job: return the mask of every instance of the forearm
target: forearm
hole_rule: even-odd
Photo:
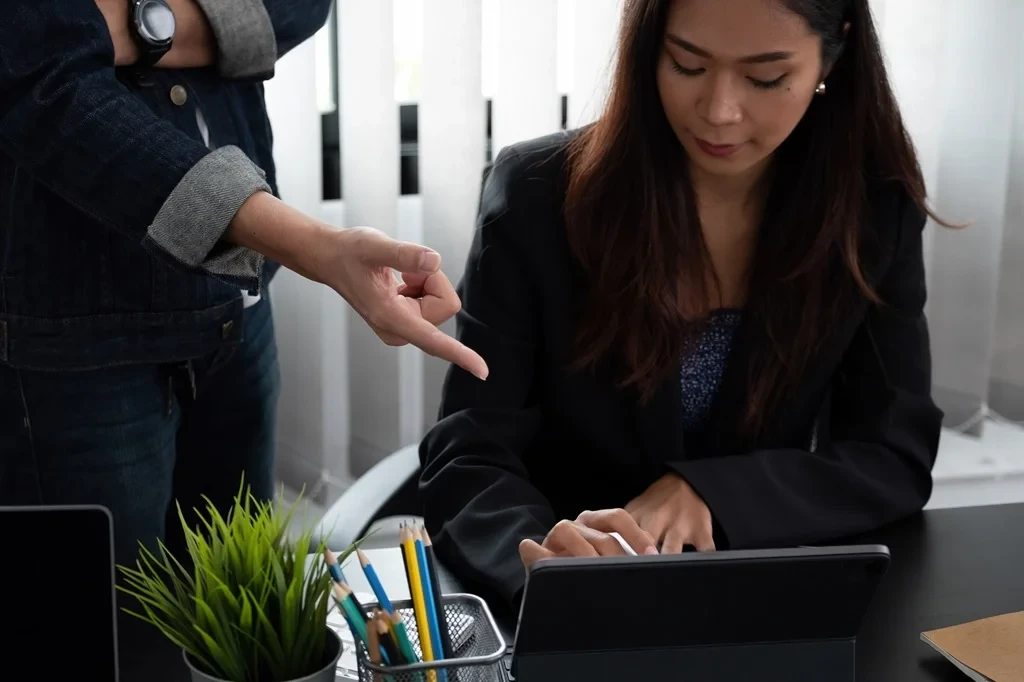
[[[215,64],[217,59],[217,44],[211,27],[204,12],[195,0],[167,0],[175,13],[176,33],[172,48],[158,63],[158,67],[178,69],[209,66]]]
[[[210,66],[217,62],[217,43],[212,29],[203,10],[195,0],[167,0],[175,15],[175,35],[171,50],[158,61],[156,67],[178,69]],[[96,0],[97,6],[103,14],[115,49],[115,66],[133,65],[139,58],[138,46],[132,35],[129,0]]]
[[[835,442],[818,452],[791,449],[763,450],[741,455],[668,462],[669,466],[679,473],[704,501],[732,549],[810,544],[860,533],[896,520],[922,508],[930,492],[930,477],[924,450],[916,443],[903,448],[877,442]]]
[[[328,284],[326,273],[330,270],[329,259],[339,251],[334,245],[341,232],[294,209],[267,192],[257,192],[244,203],[231,221],[223,236],[225,241],[258,252],[289,269],[311,280]]]
[[[525,450],[525,442],[532,441],[542,417],[538,409],[530,408],[502,411],[484,408],[461,411],[441,419],[424,438],[421,447],[422,468],[419,489],[425,519],[436,549],[450,566],[473,582],[486,585],[499,592],[509,605],[513,606],[524,584],[525,574],[518,550],[520,541],[528,538],[540,543],[558,520],[550,502],[533,484],[523,462],[515,453]],[[465,383],[451,373],[447,398],[451,402],[451,383]]]

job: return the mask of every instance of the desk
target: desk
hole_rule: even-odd
[[[1007,612],[1024,610],[1024,504],[926,511],[900,524],[846,542],[879,542],[889,546],[893,562],[871,606],[858,641],[858,679],[867,682],[967,682],[967,678],[920,639],[920,632]],[[161,641],[139,649],[147,659],[145,675],[125,675],[124,682],[188,681],[178,650]],[[393,599],[401,599],[407,594],[400,554],[391,550],[368,550],[375,567]],[[369,591],[360,570],[354,565],[347,565],[346,575],[358,591]],[[458,583],[443,566],[438,566],[445,592],[461,591]],[[511,643],[515,624],[507,621],[502,626]]]
[[[884,543],[890,547],[892,564],[873,602],[858,639],[858,680],[885,682],[965,682],[969,679],[919,638],[921,632],[1003,613],[1024,610],[1024,504],[937,510],[928,511],[899,524],[854,540]]]
[[[887,544],[893,561],[871,606],[858,639],[857,679],[866,682],[967,682],[968,678],[920,639],[920,632],[1007,612],[1024,610],[1024,504],[928,511],[880,531],[843,542]],[[448,592],[458,590],[458,584],[443,567],[439,567]],[[514,623],[504,622],[501,629],[514,633]],[[378,570],[386,554],[373,558]]]

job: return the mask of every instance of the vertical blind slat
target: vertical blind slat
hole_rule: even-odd
[[[498,0],[498,78],[493,102],[492,125],[493,149],[495,153],[505,146],[523,140],[555,132],[560,129],[561,113],[559,94],[557,90],[556,45],[558,4],[553,0]]]
[[[615,47],[622,8],[622,0],[568,0],[572,5],[573,62],[571,87],[568,97],[567,125],[570,129],[590,123],[599,116],[606,100],[608,89],[614,66]]]
[[[366,225],[375,227],[392,236],[398,236],[397,203],[399,192],[399,142],[398,109],[394,94],[395,73],[393,7],[392,0],[339,0],[337,7],[339,46],[339,113],[342,183],[346,226]],[[400,431],[402,404],[398,354],[380,341],[356,313],[349,315],[349,375],[352,394],[350,413],[352,435],[351,466],[354,474],[362,473],[378,459],[402,445],[403,435]]]
[[[461,276],[472,237],[485,158],[486,112],[482,89],[481,57],[482,51],[482,4],[480,0],[429,0],[430,6],[424,17],[422,94],[419,105],[419,163],[424,242],[441,254],[445,272],[455,283]],[[433,423],[440,400],[441,387],[447,363],[427,356],[423,361],[423,415],[428,424]],[[445,332],[455,333],[454,320],[441,326]]]

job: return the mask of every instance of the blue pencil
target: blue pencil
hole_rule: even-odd
[[[347,583],[347,582],[334,554],[331,550],[325,548],[324,552],[326,564],[334,582],[339,583]]]
[[[371,588],[378,600],[379,606],[388,613],[393,613],[394,609],[372,565],[367,557],[361,550],[357,549],[357,557],[364,573]]]
[[[444,658],[436,609],[441,605],[435,606],[434,598],[422,535],[417,527],[414,531],[415,546],[419,571],[423,589],[430,632],[428,634],[430,638],[435,660],[441,660]],[[437,670],[440,682],[447,682],[446,670]]]

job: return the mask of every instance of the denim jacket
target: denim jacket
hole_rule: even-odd
[[[92,0],[4,0],[0,18],[0,363],[26,369],[77,370],[129,363],[167,363],[198,357],[240,340],[243,290],[259,292],[277,267],[255,252],[222,242],[220,238],[241,204],[256,191],[276,191],[271,130],[264,103],[263,81],[272,76],[276,60],[324,25],[331,0],[200,0],[217,40],[218,58],[214,67],[176,71],[153,69],[148,85],[114,67],[114,50],[106,23]]]

